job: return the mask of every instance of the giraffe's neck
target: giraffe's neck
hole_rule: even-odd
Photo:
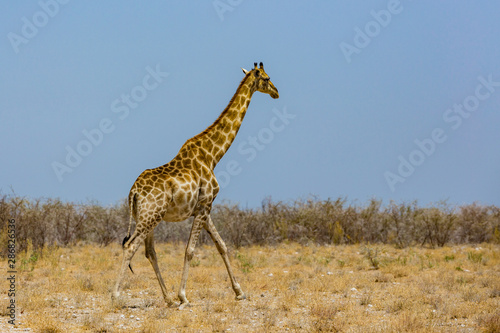
[[[247,110],[252,96],[256,89],[254,76],[249,72],[241,82],[237,90],[227,106],[213,124],[209,126],[206,130],[186,142],[186,144],[193,143],[205,151],[205,158],[208,165],[212,170],[224,155],[231,145],[237,134]]]

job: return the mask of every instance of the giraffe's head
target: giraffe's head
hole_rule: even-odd
[[[273,99],[279,98],[278,90],[270,80],[270,78],[264,70],[263,64],[264,63],[260,62],[260,68],[257,67],[257,63],[254,63],[254,69],[248,71],[242,68],[243,72],[247,75],[253,75],[256,81],[257,91],[269,94]]]

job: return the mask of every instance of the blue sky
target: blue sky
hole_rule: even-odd
[[[371,198],[382,199],[385,203],[417,200],[423,205],[447,199],[451,203],[500,204],[500,59],[499,2],[441,1],[260,1],[224,0],[193,3],[174,1],[117,1],[95,2],[43,0],[10,3],[0,14],[0,92],[0,141],[2,156],[0,167],[0,191],[30,197],[58,197],[66,201],[96,200],[107,205],[125,198],[136,177],[144,170],[170,162],[185,141],[208,127],[226,106],[243,76],[240,67],[251,68],[254,62],[262,62],[281,95],[277,100],[256,92],[235,142],[215,170],[222,188],[216,202],[226,200],[257,208],[265,197],[287,201],[315,195],[322,199],[345,197],[351,202],[365,203]]]

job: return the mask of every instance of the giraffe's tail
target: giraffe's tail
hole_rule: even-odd
[[[122,247],[125,247],[125,244],[130,240],[131,236],[131,230],[132,222],[134,218],[135,215],[136,217],[137,201],[137,193],[134,193],[129,196],[129,210],[130,214],[128,230],[127,234],[123,240],[122,245]],[[129,264],[129,267],[132,273],[134,273],[132,269],[131,264]]]

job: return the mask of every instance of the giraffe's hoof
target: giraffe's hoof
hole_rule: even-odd
[[[167,305],[167,307],[173,307],[177,306],[176,302],[171,298],[170,298],[168,294],[164,294],[163,297],[164,295],[164,300]]]
[[[113,292],[111,295],[111,300],[114,301],[118,299],[120,295],[120,293],[118,292]]]
[[[182,310],[186,308],[187,307],[191,307],[191,304],[188,302],[184,302],[180,304],[178,308],[180,310]]]
[[[246,296],[243,292],[242,294],[236,296],[236,300],[246,300]]]

